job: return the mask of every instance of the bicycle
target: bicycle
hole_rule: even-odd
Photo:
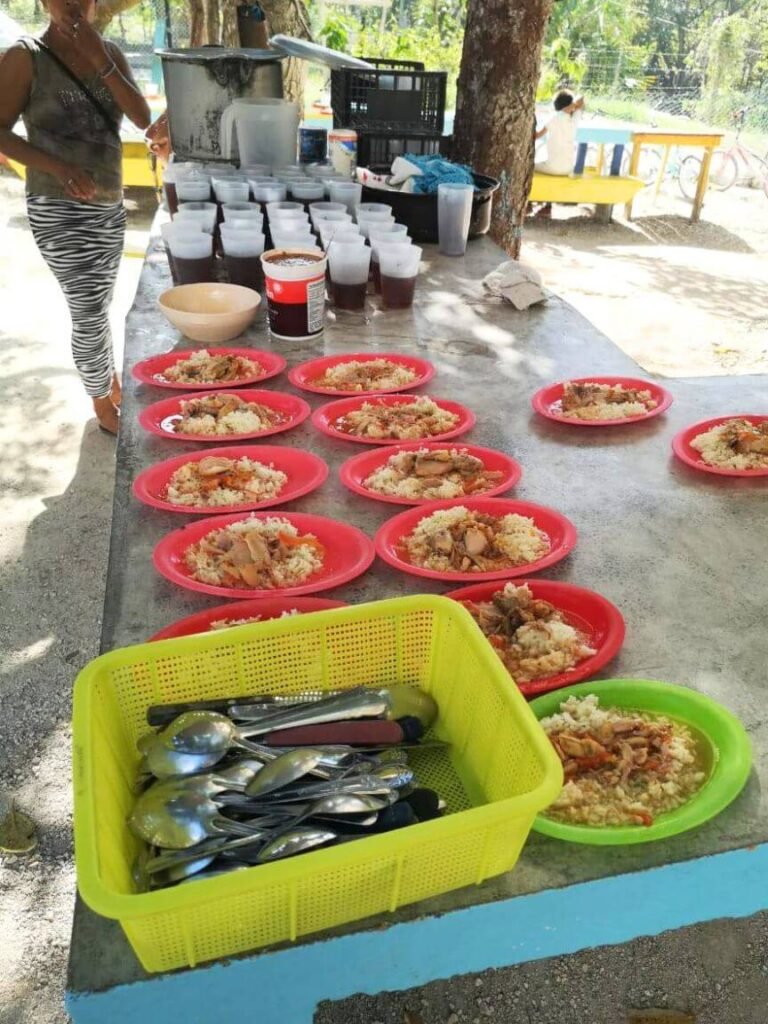
[[[739,178],[740,163],[755,177],[760,178],[763,190],[768,198],[768,151],[762,156],[746,147],[739,141],[749,108],[745,107],[732,113],[731,119],[737,126],[736,139],[733,145],[727,149],[716,149],[712,156],[708,187],[718,191],[725,191],[731,188]],[[683,195],[690,200],[694,198],[702,162],[700,157],[691,154],[681,161],[678,180]]]

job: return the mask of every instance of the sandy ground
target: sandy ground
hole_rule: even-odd
[[[114,442],[96,429],[70,360],[66,308],[28,233],[19,181],[0,175],[0,521],[0,786],[38,819],[41,846],[32,858],[0,858],[0,1024],[59,1024],[66,1019],[61,1007],[74,889],[72,860],[68,725],[72,682],[79,668],[97,653],[113,486]],[[552,224],[534,224],[527,233],[524,256],[543,271],[549,287],[563,295],[646,368],[663,373],[721,373],[765,371],[767,283],[763,258],[768,244],[768,201],[761,193],[739,193],[715,197],[706,212],[713,222],[690,228],[672,200],[652,217],[639,205],[636,225],[595,226],[580,209],[559,213]],[[577,1020],[590,1024],[622,1024],[626,1006],[673,1005],[701,1010],[700,1024],[764,1024],[764,1002],[756,996],[768,973],[768,926],[763,915],[748,922],[716,924],[622,947],[432,985],[421,991],[352,1000],[320,1012],[322,1024],[454,1024],[491,1018],[540,1024]],[[131,303],[141,261],[127,258],[121,272],[114,318],[119,349],[121,320]],[[129,249],[141,251],[152,206],[148,196],[131,214]]]
[[[700,224],[688,224],[689,204],[676,196],[670,183],[655,204],[649,188],[637,197],[632,223],[623,220],[623,207],[617,207],[615,222],[605,226],[595,223],[586,207],[558,207],[553,222],[527,222],[522,259],[541,271],[547,286],[571,303],[648,372],[668,376],[701,376],[768,372],[768,199],[762,191],[736,187],[725,193],[709,193]]]

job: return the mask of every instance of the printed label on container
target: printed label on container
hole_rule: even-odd
[[[306,295],[307,299],[307,317],[308,333],[312,334],[321,331],[324,325],[325,290],[326,290],[325,278],[322,278],[307,285]]]
[[[317,278],[289,281],[280,281],[266,276],[266,289],[268,298],[283,304],[303,304],[309,301],[310,289],[320,284],[325,288],[325,275]]]

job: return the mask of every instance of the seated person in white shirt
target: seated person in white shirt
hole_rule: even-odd
[[[573,172],[576,150],[576,135],[581,112],[584,107],[584,97],[575,97],[569,90],[560,90],[555,96],[553,102],[555,113],[545,126],[535,132],[535,140],[546,137],[547,159],[535,163],[535,172],[552,175],[569,175]],[[536,216],[551,216],[551,204],[545,204]]]

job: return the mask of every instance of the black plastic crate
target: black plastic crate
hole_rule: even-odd
[[[369,167],[373,164],[391,164],[394,158],[409,153],[420,155],[446,154],[450,138],[432,134],[394,134],[386,132],[380,133],[364,131],[358,131],[357,161],[359,166]]]
[[[379,58],[363,57],[362,59],[368,63],[379,69],[388,68],[398,70],[404,70],[425,71],[425,66],[423,62],[402,60],[390,58]]]
[[[419,69],[378,68],[370,71],[351,69],[333,70],[331,74],[331,103],[335,127],[399,134],[426,134],[439,135],[443,129],[446,98],[447,72],[427,72]]]

